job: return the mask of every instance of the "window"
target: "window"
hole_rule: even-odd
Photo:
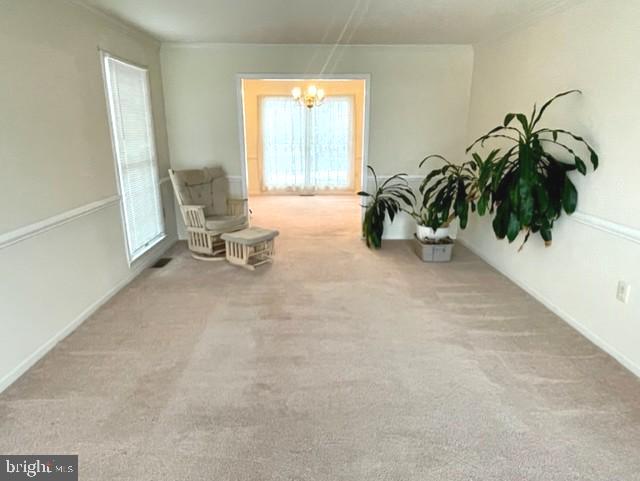
[[[310,109],[301,106],[290,97],[262,97],[261,106],[262,157],[262,190],[346,190],[354,187],[353,124],[353,99],[349,97],[328,97],[321,106]]]
[[[157,164],[154,140],[148,74],[146,69],[127,63],[105,54],[104,59],[104,69],[112,136],[120,190],[128,256],[130,262],[143,254],[164,237],[164,223],[158,181]]]

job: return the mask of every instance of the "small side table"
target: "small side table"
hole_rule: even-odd
[[[222,234],[221,238],[225,241],[226,253],[226,259],[229,263],[243,267],[250,270],[254,270],[258,266],[267,263],[273,262],[274,249],[275,245],[275,237],[279,235],[279,231],[257,227],[249,227],[249,228],[233,232]]]

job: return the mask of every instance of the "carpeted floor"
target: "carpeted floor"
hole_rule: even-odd
[[[454,262],[448,265],[423,265],[404,242],[387,243],[380,252],[369,252],[358,239],[358,211],[353,197],[280,197],[254,200],[255,224],[281,228],[276,264],[253,273],[221,263],[193,261],[181,243],[172,250],[173,259],[165,268],[147,270],[0,396],[0,453],[79,453],[82,480],[332,481],[343,480],[640,481],[640,381],[556,317],[461,246],[456,246]]]

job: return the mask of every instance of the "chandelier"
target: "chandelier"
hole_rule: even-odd
[[[323,102],[325,98],[325,93],[323,89],[319,89],[314,85],[309,85],[303,92],[300,87],[296,87],[292,89],[291,93],[294,99],[300,103],[300,105],[304,106],[310,109],[314,107],[320,106]]]

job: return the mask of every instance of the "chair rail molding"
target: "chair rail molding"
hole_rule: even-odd
[[[640,244],[640,229],[631,227],[611,221],[589,214],[578,211],[568,217],[577,222],[612,235],[635,243]]]
[[[45,219],[19,228],[0,235],[0,249],[3,249],[58,227],[82,217],[93,213],[119,203],[120,199],[120,195],[114,195],[109,197],[72,209]]]
[[[580,211],[577,211],[571,215],[568,215],[567,218],[592,228],[602,231],[606,233],[640,245],[640,228],[636,228],[617,223],[603,218]],[[421,175],[407,175],[406,178],[410,185],[414,185],[425,177]],[[378,175],[378,181],[384,181],[390,178],[392,175]],[[369,183],[373,182],[373,176],[369,175],[368,179]]]

